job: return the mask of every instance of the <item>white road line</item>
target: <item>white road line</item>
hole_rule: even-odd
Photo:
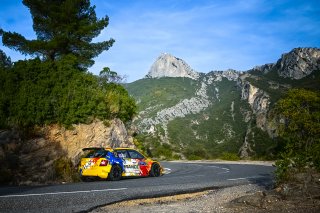
[[[171,169],[169,168],[164,168],[163,174],[167,174],[171,173]]]
[[[240,180],[249,179],[247,178],[237,178],[233,179],[226,179],[232,181],[236,180]]]
[[[222,172],[217,173],[219,174],[223,174],[228,173],[231,171],[229,169],[225,168],[220,168],[226,171]]]
[[[108,189],[96,190],[80,191],[61,192],[44,193],[34,194],[22,194],[12,195],[8,195],[0,196],[0,198],[4,198],[17,197],[25,197],[34,196],[51,195],[68,194],[86,193],[98,192],[115,191],[125,190],[128,188],[117,188],[115,189]]]
[[[230,179],[226,179],[231,181],[238,180],[243,180],[256,178],[260,178],[262,176],[253,176],[249,177],[238,178]]]
[[[210,167],[217,168],[221,168],[218,166],[208,166]]]
[[[208,167],[215,168],[222,169],[225,171],[217,173],[218,174],[223,174],[228,173],[231,171],[227,168],[216,166],[210,166]]]

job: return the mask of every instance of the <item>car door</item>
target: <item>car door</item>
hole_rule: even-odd
[[[132,161],[136,162],[136,163],[138,166],[140,176],[147,176],[148,174],[147,163],[145,158],[142,154],[135,150],[128,150],[128,153],[130,157],[132,160]]]
[[[135,159],[131,159],[131,158],[127,150],[116,150],[118,157],[122,159],[123,165],[124,170],[122,176],[140,176],[140,172],[139,168],[138,163]]]

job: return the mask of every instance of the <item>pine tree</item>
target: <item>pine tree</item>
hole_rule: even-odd
[[[109,22],[108,16],[98,19],[95,12],[95,6],[90,6],[90,0],[23,0],[23,4],[29,8],[33,21],[33,28],[36,34],[37,38],[33,40],[27,40],[24,36],[14,32],[7,32],[0,28],[0,33],[4,45],[10,48],[20,52],[25,55],[38,56],[42,59],[55,61],[67,55],[72,54],[77,58],[79,68],[84,69],[93,65],[93,58],[111,47],[114,42],[113,38],[107,41],[93,43],[92,40],[100,34],[102,30],[108,26]]]
[[[6,57],[8,56],[1,50],[0,51],[0,69],[2,68],[6,68],[11,67],[12,64],[11,61],[10,57]]]

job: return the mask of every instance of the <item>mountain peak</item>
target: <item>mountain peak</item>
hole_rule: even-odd
[[[199,75],[199,73],[198,73],[191,68],[190,67],[186,62],[181,59],[174,56],[168,53],[162,53],[152,65],[147,75],[146,74],[146,78],[151,78],[172,77],[186,77],[194,79],[197,79]]]
[[[283,77],[288,77],[294,79],[300,79],[312,73],[313,71],[320,70],[320,49],[318,48],[295,48],[288,53],[283,54],[281,58],[277,63],[279,67],[278,74]]]
[[[304,47],[306,48],[293,48],[290,52],[282,54],[280,59],[275,63],[270,63],[260,66],[255,66],[251,71],[257,71],[261,72],[265,74],[275,69],[277,70],[278,75],[285,78],[296,79],[301,79],[309,75],[315,71],[320,71],[320,48],[310,48]]]

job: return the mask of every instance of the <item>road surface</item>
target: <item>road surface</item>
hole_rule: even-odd
[[[161,163],[165,170],[165,174],[160,177],[133,178],[116,181],[98,181],[56,185],[43,186],[5,187],[0,187],[0,212],[85,212],[93,209],[97,207],[125,200],[154,197],[199,191],[207,189],[211,189],[251,183],[256,183],[267,186],[270,186],[273,180],[273,175],[274,167],[265,165],[231,164],[203,162],[163,162]]]

